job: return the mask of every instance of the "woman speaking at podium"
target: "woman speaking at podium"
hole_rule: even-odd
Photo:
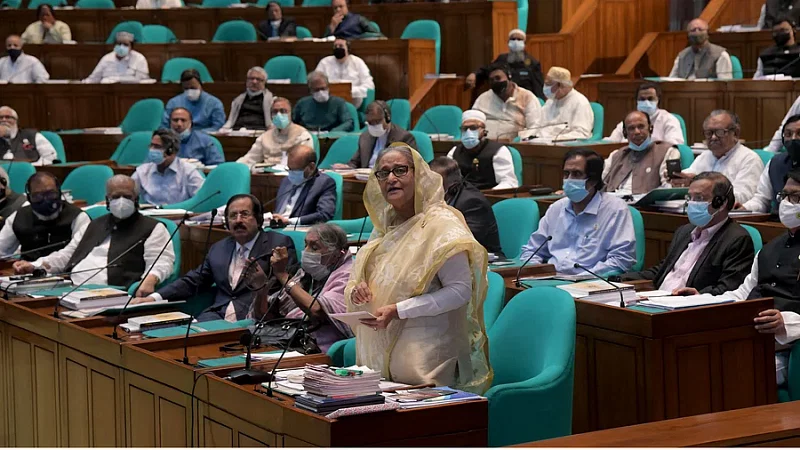
[[[488,359],[488,344],[484,326],[482,308],[487,289],[487,252],[473,237],[460,212],[446,205],[440,176],[432,171],[416,151],[405,144],[395,142],[378,156],[364,193],[364,203],[375,229],[369,242],[357,254],[353,271],[345,293],[349,311],[369,311],[376,319],[365,319],[355,329],[357,362],[379,371],[389,380],[410,384],[432,383],[438,386],[448,386],[477,393],[484,393],[491,386],[492,373]]]

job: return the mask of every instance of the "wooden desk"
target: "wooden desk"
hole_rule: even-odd
[[[499,54],[507,51],[508,32],[517,27],[517,4],[513,1],[478,1],[472,2],[387,4],[367,5],[351,5],[350,11],[362,15],[378,24],[385,36],[398,39],[409,22],[422,19],[433,20],[441,24],[441,72],[465,75],[490,62]],[[220,9],[191,8],[187,9],[151,10],[116,9],[112,10],[78,9],[57,11],[58,19],[69,24],[74,39],[80,42],[104,42],[116,24],[123,21],[139,21],[145,24],[160,24],[169,27],[179,39],[203,39],[210,41],[219,25],[230,20],[246,20],[256,25],[267,18],[263,8],[226,8]],[[309,29],[314,36],[322,36],[332,17],[331,7],[283,7],[283,16],[296,18],[297,24]],[[0,23],[0,35],[5,36],[23,31],[35,18],[35,14],[26,9],[2,11],[3,19]],[[244,79],[247,68],[254,65],[263,65],[273,44],[258,43],[262,50],[257,61],[240,62],[245,65],[249,64],[236,79]],[[408,98],[408,96],[382,95],[382,90],[398,87],[398,82],[381,85],[377,76],[378,98]],[[352,52],[366,60],[369,67],[373,66],[360,49],[370,43],[355,41]],[[313,70],[320,58],[306,61],[308,71]],[[331,54],[331,44],[318,44],[325,47],[324,57]],[[387,61],[386,65],[396,72],[400,66]],[[215,68],[205,61],[212,73]],[[137,45],[137,50],[147,47]],[[399,70],[398,77],[406,71]],[[295,54],[290,51],[284,54]]]

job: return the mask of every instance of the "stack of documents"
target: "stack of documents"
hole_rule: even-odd
[[[32,276],[13,276],[11,277],[0,277],[0,290],[17,295],[29,294],[53,288],[57,286],[72,286],[72,280],[52,276],[48,277],[33,278]]]
[[[639,305],[644,306],[667,310],[675,310],[696,307],[716,305],[735,302],[733,299],[714,296],[707,294],[701,294],[703,295],[651,297],[648,300],[639,302]]]
[[[370,405],[384,403],[384,398],[379,392],[380,373],[363,366],[352,366],[347,368],[331,367],[323,365],[307,365],[304,372],[303,383],[303,389],[306,393],[296,398],[296,406],[321,414],[326,414],[341,408]]]
[[[193,319],[190,315],[180,312],[170,312],[166,313],[130,318],[127,323],[120,326],[127,332],[140,332],[173,326],[183,326],[189,323]]]
[[[620,291],[626,305],[636,302],[638,298],[633,285],[621,283],[612,283],[600,280],[593,280],[584,282],[555,286],[569,293],[576,299],[594,302],[618,305],[620,298]],[[612,284],[617,288],[611,287]]]
[[[401,404],[401,409],[407,409],[439,405],[453,403],[458,403],[484,399],[479,395],[446,387],[439,387],[435,388],[428,388],[404,390],[398,390],[393,393],[385,393],[383,394],[388,402],[396,402]]]
[[[101,289],[80,290],[68,294],[60,300],[60,304],[70,309],[77,310],[93,309],[105,307],[121,306],[128,302],[129,296],[128,292],[113,288],[99,288]]]

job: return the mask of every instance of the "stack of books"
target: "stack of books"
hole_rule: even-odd
[[[633,285],[621,283],[612,283],[595,279],[595,280],[556,286],[557,287],[571,294],[573,298],[588,301],[619,306],[620,292],[626,306],[636,302],[638,298]],[[615,289],[611,284],[616,287]]]
[[[392,393],[383,393],[388,402],[394,402],[399,403],[401,409],[410,409],[431,406],[480,400],[485,398],[479,395],[447,387],[437,387],[433,388],[424,388],[418,389],[398,390]]]
[[[168,312],[166,313],[129,318],[126,324],[120,326],[128,333],[136,332],[141,332],[174,326],[183,326],[189,323],[193,319],[190,315],[180,312]]]
[[[129,295],[127,292],[113,288],[101,288],[97,289],[80,290],[68,294],[60,300],[61,305],[73,310],[82,310],[109,307],[123,306],[129,300]]]
[[[306,365],[303,376],[303,387],[305,394],[296,397],[295,406],[320,414],[327,414],[342,408],[380,404],[386,400],[380,393],[380,373],[363,366],[353,366],[345,368],[333,367],[322,365]]]

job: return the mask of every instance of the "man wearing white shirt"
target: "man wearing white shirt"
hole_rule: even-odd
[[[764,169],[764,165],[760,157],[749,148],[739,143],[740,129],[740,124],[738,116],[730,111],[722,110],[715,110],[706,118],[703,124],[703,133],[709,149],[696,158],[692,165],[684,172],[678,173],[672,181],[672,186],[687,186],[697,173],[713,171],[721,173],[730,179],[735,189],[735,197],[737,202],[744,203],[751,199],[755,193],[759,178]]]
[[[653,140],[658,141],[663,141],[674,145],[681,144],[685,144],[685,141],[680,123],[676,117],[668,111],[658,107],[661,94],[661,89],[658,83],[646,82],[638,87],[636,95],[637,105],[637,110],[648,114],[653,127],[652,136]],[[623,134],[623,122],[619,122],[611,134],[607,139],[614,142],[626,142],[627,140]]]
[[[360,107],[363,101],[366,98],[368,89],[375,89],[374,81],[366,64],[362,59],[350,53],[350,42],[344,39],[335,39],[334,45],[333,55],[325,57],[319,62],[315,70],[324,73],[328,78],[330,83],[351,83],[352,102],[356,108]]]
[[[118,81],[133,82],[149,79],[149,68],[146,58],[140,53],[133,49],[134,37],[131,33],[125,32],[118,32],[116,35],[116,41],[114,51],[103,56],[94,70],[83,82],[88,83],[114,82]]]
[[[542,138],[548,140],[568,140],[587,139],[591,137],[594,124],[594,115],[589,101],[584,95],[574,89],[569,70],[559,67],[551,67],[545,78],[544,94],[547,99],[539,120],[532,131],[527,133],[529,138]]]
[[[23,43],[19,35],[10,35],[6,40],[6,49],[8,56],[0,58],[0,81],[5,81],[11,83],[41,83],[49,80],[50,76],[42,63],[36,57],[23,53]]]
[[[796,115],[800,114],[800,96],[797,97],[792,105],[787,112],[780,126],[776,130],[768,146],[763,149],[775,153],[780,153],[783,144],[782,133],[783,128],[789,118]]]
[[[782,138],[783,146],[787,147],[787,152],[776,155],[768,162],[759,179],[756,193],[751,199],[743,204],[736,205],[738,208],[761,213],[777,213],[776,193],[784,186],[786,176],[790,171],[800,166],[800,115],[795,115],[788,118],[783,127]]]
[[[520,183],[515,174],[512,156],[509,149],[500,143],[487,138],[486,123],[486,117],[483,112],[472,109],[462,113],[462,134],[461,143],[452,148],[447,155],[458,163],[463,178],[479,189],[506,189],[519,187]]]
[[[707,22],[698,18],[691,21],[688,26],[688,38],[690,46],[681,51],[675,59],[673,67],[669,76],[675,78],[681,78],[689,80],[713,78],[724,80],[728,80],[733,78],[731,57],[725,48],[709,42],[708,31],[709,27]]]
[[[541,116],[542,108],[538,98],[531,92],[519,86],[511,80],[509,67],[504,63],[491,63],[488,69],[491,89],[480,95],[476,100],[472,109],[483,112],[487,117],[486,128],[489,139],[513,139],[526,130],[534,127]]]
[[[180,0],[137,0],[136,5],[136,9],[164,9],[179,8],[183,7]]]
[[[18,129],[18,115],[15,110],[7,106],[1,106],[0,111],[0,155],[3,160],[12,160],[27,161],[36,166],[51,165],[57,157],[56,151],[52,144],[40,133],[34,129]]]

